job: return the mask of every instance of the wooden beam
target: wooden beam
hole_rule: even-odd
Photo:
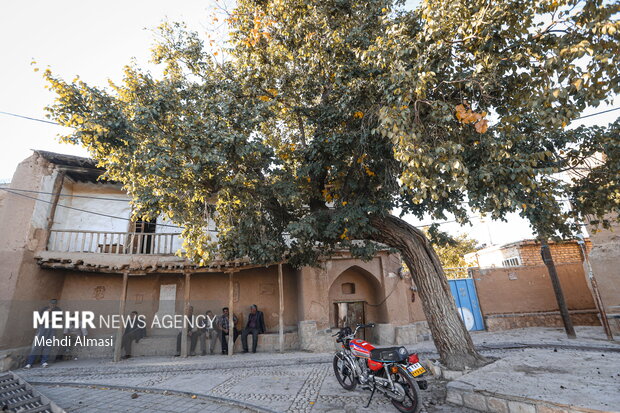
[[[65,177],[65,173],[61,171],[58,174],[53,186],[52,193],[52,202],[47,220],[46,230],[44,243],[43,245],[43,249],[47,250],[51,234],[51,230],[54,222],[55,214],[61,193],[64,182]]]
[[[614,341],[613,333],[610,326],[602,299],[598,287],[597,281],[594,274],[592,267],[589,260],[588,254],[587,247],[582,237],[577,241],[581,249],[584,261],[586,265],[588,278],[590,282],[590,286],[592,287],[592,291],[597,309],[599,312],[601,322],[603,325],[606,334],[609,341]]]
[[[233,309],[234,301],[234,296],[233,298],[234,290],[234,286],[233,277],[234,271],[230,271],[229,274],[229,323],[228,346],[228,355],[231,356],[233,355],[234,338],[234,307]]]
[[[284,351],[284,302],[283,279],[283,272],[282,265],[281,262],[278,266],[278,275],[279,297],[279,349],[281,353]]]
[[[184,290],[184,312],[183,310],[184,316],[182,333],[181,342],[181,357],[187,358],[188,354],[187,350],[188,332],[188,324],[185,318],[189,315],[190,299],[190,291],[191,273],[185,271]]]
[[[119,307],[119,315],[122,320],[125,314],[128,282],[128,273],[127,271],[123,273],[122,287],[121,291]],[[121,322],[118,328],[116,334],[115,346],[114,351],[114,362],[118,362],[121,357],[121,351],[123,332],[123,327]]]

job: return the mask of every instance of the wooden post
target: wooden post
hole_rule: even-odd
[[[229,273],[229,323],[228,346],[228,355],[231,356],[233,355],[234,338],[234,310],[233,306],[234,302],[234,296],[233,298],[234,288],[233,278],[234,270]]]
[[[284,320],[283,318],[284,314],[284,303],[283,280],[283,271],[281,262],[278,266],[278,275],[279,297],[279,349],[281,353],[284,351]]]
[[[549,275],[551,279],[556,298],[560,311],[566,333],[568,338],[577,338],[574,329],[568,310],[557,273],[553,259],[546,239],[541,239],[541,253],[542,259],[548,269]]]
[[[123,272],[123,282],[121,291],[119,309],[119,314],[122,321],[125,314],[126,303],[128,282],[128,271]],[[123,332],[123,327],[122,322],[118,328],[116,334],[115,346],[114,351],[114,362],[118,362],[121,357],[121,351]]]
[[[582,238],[577,242],[580,246],[588,272],[588,276],[592,290],[595,299],[595,303],[600,315],[601,321],[608,339],[608,340],[612,341],[614,340],[612,331],[610,326],[607,317],[604,305],[599,291],[597,282],[594,276],[593,270],[591,265],[589,261],[587,249],[585,243]]]
[[[52,201],[49,214],[47,220],[46,230],[44,243],[43,248],[47,250],[52,228],[53,226],[55,214],[59,200],[65,177],[65,173],[61,171],[58,175],[54,183],[52,191]]]
[[[183,322],[183,326],[181,340],[181,357],[187,358],[188,354],[187,348],[188,334],[188,323],[186,319],[189,313],[190,301],[190,291],[191,273],[185,271],[184,290],[184,309],[183,313],[184,315]]]

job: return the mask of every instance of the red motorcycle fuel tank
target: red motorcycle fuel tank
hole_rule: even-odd
[[[376,371],[382,368],[384,364],[369,359],[371,350],[375,349],[375,347],[369,343],[363,340],[359,339],[355,339],[350,341],[349,345],[353,355],[358,357],[367,358],[368,366],[371,370]]]

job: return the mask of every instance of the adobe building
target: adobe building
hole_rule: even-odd
[[[332,328],[357,322],[376,322],[377,326],[368,338],[380,344],[410,344],[429,336],[420,301],[415,299],[411,278],[403,273],[399,256],[382,250],[367,263],[343,253],[322,261],[320,267],[295,269],[284,262],[266,266],[256,266],[244,261],[226,262],[217,261],[201,267],[175,254],[182,246],[179,228],[162,219],[152,222],[132,221],[129,199],[118,184],[98,180],[102,170],[90,159],[35,150],[33,155],[20,163],[9,186],[0,189],[0,366],[0,371],[17,365],[29,351],[33,338],[33,312],[55,297],[62,310],[89,310],[98,315],[127,314],[134,310],[150,319],[156,315],[183,314],[186,307],[192,304],[196,315],[211,309],[217,315],[225,305],[239,318],[238,328],[242,329],[252,303],[264,312],[267,332],[259,338],[259,351],[301,349],[313,351],[334,349],[335,342],[330,335]],[[134,346],[134,355],[174,355],[177,330],[151,328],[147,327],[147,337]],[[114,348],[98,347],[80,355],[113,357]],[[119,332],[111,328],[88,331],[91,338],[109,338]]]
[[[601,297],[611,329],[617,341],[620,335],[620,224],[616,221],[610,229],[605,229],[590,227],[589,229],[590,235],[593,245],[588,257],[592,272],[596,280]],[[586,274],[589,272],[588,263],[584,261],[584,267]]]

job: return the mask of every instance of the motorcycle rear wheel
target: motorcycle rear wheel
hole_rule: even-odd
[[[333,367],[336,378],[340,385],[346,390],[350,391],[355,389],[357,385],[357,381],[351,368],[348,363],[346,359],[338,354],[335,354],[333,361]]]
[[[405,398],[402,403],[395,400],[391,400],[392,404],[401,412],[406,413],[419,413],[422,407],[422,403],[420,391],[417,382],[400,366],[396,374],[398,382],[402,385],[405,390]]]

